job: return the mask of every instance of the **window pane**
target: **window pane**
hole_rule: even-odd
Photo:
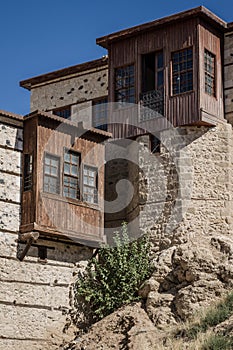
[[[64,159],[66,162],[70,162],[70,154],[66,152],[64,154]]]
[[[44,159],[44,190],[45,192],[54,193],[59,193],[59,157],[53,155],[45,154]]]
[[[204,61],[205,79],[205,92],[210,95],[213,96],[215,96],[215,55],[212,54],[212,53],[205,49],[204,54]]]
[[[98,198],[97,179],[97,169],[96,169],[92,167],[84,165],[84,170],[83,185],[84,183],[83,190],[83,197],[85,201],[92,203],[96,203],[98,202]]]
[[[74,164],[78,164],[79,158],[77,155],[72,154],[71,157],[71,162]]]
[[[72,164],[71,170],[71,174],[75,176],[77,176],[78,169],[77,166],[73,166]]]
[[[158,89],[161,85],[162,87],[164,83],[163,78],[163,71],[159,71],[157,75],[157,78],[158,82],[157,80]]]
[[[163,68],[163,52],[159,52],[161,53],[158,53],[157,58],[157,68]]]
[[[65,163],[64,166],[64,172],[65,174],[69,174],[70,172],[70,164]]]
[[[134,65],[123,67],[115,70],[115,98],[116,102],[125,102],[125,103],[129,102],[134,103],[135,101],[134,77]]]
[[[57,168],[53,167],[51,167],[51,175],[52,175],[56,176],[57,174]]]
[[[70,198],[74,198],[79,199],[80,195],[79,186],[79,168],[80,154],[69,150],[64,153],[64,157],[65,163],[64,162],[63,191],[63,195]]]
[[[178,94],[183,92],[190,91],[193,89],[193,52],[192,48],[189,48],[172,54],[172,72],[173,90],[173,94]]]

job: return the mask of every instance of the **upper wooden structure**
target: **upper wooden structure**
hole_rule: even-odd
[[[139,103],[145,93],[153,87],[150,81],[145,88],[145,80],[152,79],[145,70],[152,70],[156,75],[156,68],[152,67],[152,61],[157,54],[162,53],[163,57],[163,66],[162,113],[173,126],[194,125],[215,125],[224,121],[223,80],[222,72],[223,56],[223,40],[227,25],[224,21],[202,6],[194,9],[114,33],[97,39],[97,43],[108,50],[109,62],[109,102],[116,102],[117,76],[121,68],[134,66],[135,83],[134,87],[135,91],[134,102]],[[186,55],[189,48],[192,52],[192,86],[185,91],[178,92],[173,86],[175,79],[185,79],[185,73],[179,77],[174,71],[175,61],[181,52],[179,59],[182,66],[182,49]],[[110,112],[110,126],[109,131],[113,132],[115,137],[133,136],[134,133],[139,133],[139,129],[129,131],[127,126],[114,126],[114,121],[118,118],[117,113],[122,119],[126,119],[135,126],[135,113],[131,113],[123,108],[117,108],[116,114]],[[214,92],[210,94],[206,93],[206,86],[208,77],[205,72],[205,63],[209,64],[208,59],[213,61],[214,77]],[[150,103],[145,106],[150,107]]]

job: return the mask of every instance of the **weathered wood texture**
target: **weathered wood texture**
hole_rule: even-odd
[[[211,27],[206,25],[201,19],[195,17],[190,19],[175,23],[168,24],[154,29],[136,33],[132,37],[126,38],[120,37],[109,44],[109,100],[114,103],[114,72],[116,68],[127,65],[135,64],[135,73],[136,103],[139,102],[139,96],[142,91],[141,55],[151,52],[163,50],[164,56],[164,114],[171,124],[175,126],[212,123],[214,126],[216,119],[221,122],[223,118],[223,96],[221,58],[222,33]],[[172,91],[172,52],[193,47],[193,90],[173,96]],[[204,50],[205,48],[211,52],[216,56],[216,97],[209,96],[205,92],[204,59]],[[129,127],[122,125],[117,127],[111,125],[109,131],[113,132],[115,137],[129,136]],[[110,115],[110,124],[116,120],[116,116],[113,111]],[[137,115],[135,114],[133,125],[138,125],[137,119]]]
[[[223,35],[202,21],[201,20],[198,26],[199,48],[199,77],[200,81],[199,90],[199,99],[200,111],[206,113],[211,116],[212,115],[218,118],[224,118],[224,112],[223,89],[223,78],[222,73],[223,59],[222,55],[223,41]],[[211,96],[205,93],[205,84],[204,61],[204,51],[205,49],[214,54],[215,56],[215,96]]]
[[[22,212],[21,233],[30,229],[34,229],[49,235],[61,235],[73,238],[92,241],[92,240],[101,241],[103,238],[103,228],[104,224],[103,217],[104,205],[103,201],[104,193],[104,145],[87,139],[74,137],[74,127],[60,127],[56,128],[57,124],[54,120],[41,121],[37,116],[25,122],[25,140],[24,152],[27,153],[33,152],[33,189],[22,193]],[[63,180],[63,160],[65,148],[81,153],[80,178],[80,185],[82,189],[82,179],[83,165],[89,165],[98,168],[98,204],[89,204],[81,200],[68,198],[64,197],[62,188]],[[44,153],[46,152],[60,157],[60,194],[45,193],[43,190],[43,173]]]

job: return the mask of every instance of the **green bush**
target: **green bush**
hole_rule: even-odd
[[[152,268],[149,257],[149,253],[150,247],[148,238],[146,235],[137,240],[130,242],[127,231],[127,226],[123,223],[122,230],[122,235],[116,234],[114,239],[115,243],[114,247],[107,245],[102,246],[98,252],[98,256],[92,258],[88,265],[84,274],[80,276],[75,285],[75,291],[76,303],[78,306],[79,300],[83,300],[88,306],[92,316],[92,320],[96,321],[106,316],[121,306],[140,299],[137,293],[140,286],[151,274]]]

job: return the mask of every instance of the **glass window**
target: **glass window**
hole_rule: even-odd
[[[106,97],[93,102],[92,115],[92,123],[93,127],[103,130],[107,131],[107,115],[108,109],[107,111],[108,103],[108,98]]]
[[[24,191],[27,191],[32,189],[32,165],[33,167],[32,159],[33,159],[31,154],[24,154]]]
[[[80,199],[80,191],[79,180],[80,162],[80,158],[81,158],[80,154],[69,150],[66,150],[64,154],[64,158],[63,179],[63,196],[71,198]]]
[[[215,55],[205,49],[204,54],[204,62],[205,80],[205,92],[210,95],[213,96],[215,96]]]
[[[98,203],[98,190],[97,168],[85,165],[84,164],[83,177],[83,197],[84,201],[86,201],[90,203]]]
[[[71,117],[71,106],[64,106],[66,107],[62,107],[58,109],[56,109],[52,111],[53,113],[54,114],[63,118],[67,119]]]
[[[44,158],[44,191],[47,192],[52,193],[59,194],[60,190],[59,181],[60,162],[60,158],[56,156],[45,153]]]
[[[123,105],[127,103],[135,103],[135,78],[134,65],[130,65],[125,67],[117,68],[115,71],[115,101],[117,102],[121,102]]]
[[[187,49],[178,51],[173,53],[172,56],[172,84],[173,88],[172,91],[174,95],[193,90],[193,51],[192,47]]]

